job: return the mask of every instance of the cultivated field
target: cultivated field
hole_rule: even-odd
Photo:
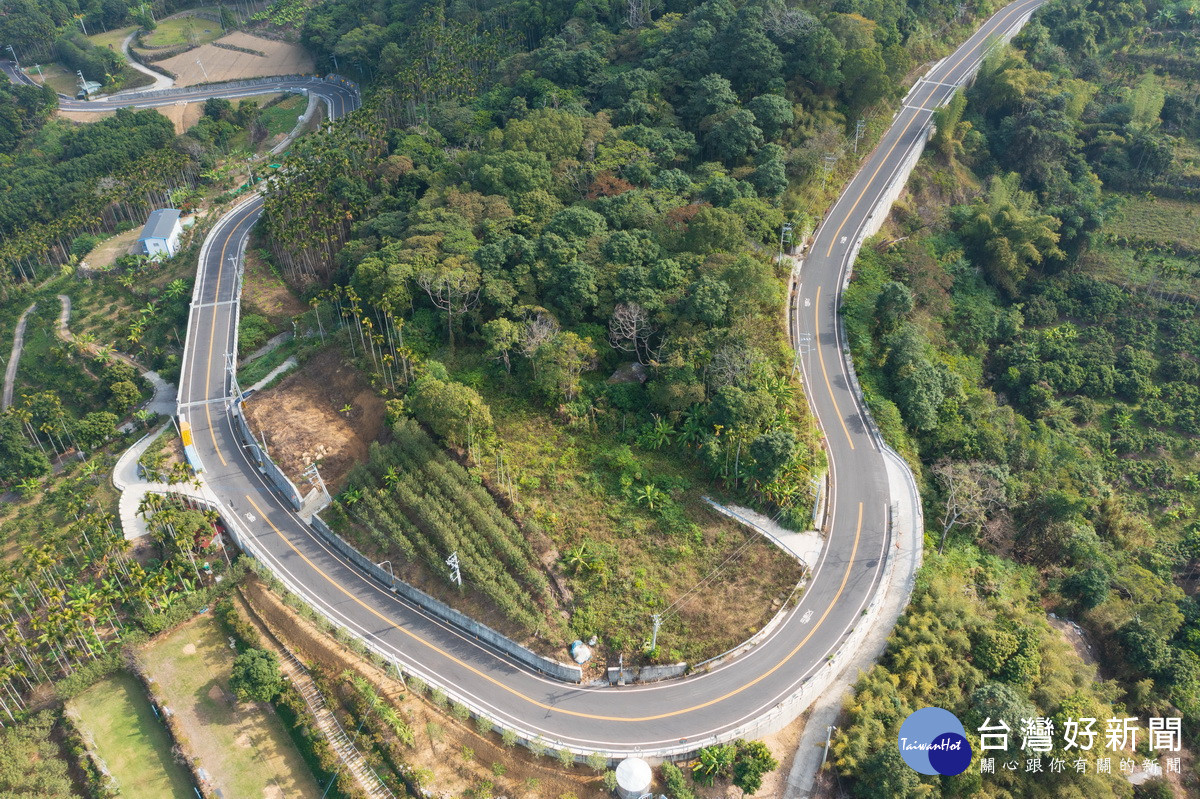
[[[162,697],[166,700],[186,735],[189,754],[198,758],[214,787],[227,797],[243,799],[317,799],[321,794],[312,776],[278,718],[264,706],[254,703],[237,703],[228,688],[233,653],[214,618],[202,616],[145,646],[139,655]]]
[[[239,31],[218,39],[219,42],[261,52],[265,55],[230,50],[207,44],[158,63],[164,68],[178,75],[177,86],[187,86],[207,82],[217,82],[249,78],[312,72],[314,65],[312,57],[299,45],[263,39]]]
[[[194,795],[187,772],[172,759],[170,739],[163,725],[156,717],[136,678],[123,672],[98,684],[71,700],[67,708],[86,738],[90,738],[96,751],[108,767],[120,788],[121,796],[131,799],[185,799]]]

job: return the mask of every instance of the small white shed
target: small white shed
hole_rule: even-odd
[[[180,209],[164,208],[152,212],[138,240],[145,254],[152,257],[171,257],[176,253],[182,229],[180,218]]]

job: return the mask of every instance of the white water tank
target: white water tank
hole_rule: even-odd
[[[649,793],[652,780],[652,773],[649,765],[646,761],[636,757],[630,757],[623,760],[617,767],[615,771],[617,780],[617,795],[623,799],[640,799]]]

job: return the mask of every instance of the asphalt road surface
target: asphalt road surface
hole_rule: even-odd
[[[192,87],[140,92],[127,95],[114,95],[86,101],[72,99],[58,94],[60,110],[78,112],[102,112],[124,107],[137,109],[152,108],[201,101],[211,98],[234,99],[284,91],[303,89],[325,101],[331,119],[339,118],[358,107],[358,95],[354,87],[335,75],[322,78],[250,79],[263,82],[250,86],[236,83],[199,85]],[[40,85],[19,69],[13,61],[0,61],[0,68],[12,83]]]
[[[984,23],[975,35],[917,84],[889,130],[819,228],[800,275],[793,308],[793,329],[804,345],[802,361],[809,400],[826,437],[832,474],[827,542],[802,600],[762,644],[710,672],[656,684],[616,687],[569,684],[542,677],[399,598],[328,549],[269,487],[237,441],[226,399],[232,390],[226,369],[227,353],[234,351],[239,278],[236,258],[262,208],[257,197],[228,212],[209,235],[199,264],[197,294],[191,310],[180,388],[180,415],[190,423],[207,482],[273,571],[315,606],[459,699],[481,708],[503,724],[541,735],[550,746],[566,744],[583,751],[653,754],[657,750],[738,735],[748,723],[775,709],[822,669],[874,595],[889,537],[886,518],[891,496],[882,458],[853,391],[836,321],[841,289],[857,235],[912,147],[926,134],[930,113],[969,77],[994,39],[1022,21],[1042,0],[1017,0]],[[197,87],[196,99],[212,95],[211,88]],[[351,106],[335,106],[334,118]]]

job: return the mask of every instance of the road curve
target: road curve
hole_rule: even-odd
[[[325,614],[370,642],[372,646],[505,726],[544,738],[549,745],[614,754],[683,751],[745,733],[751,723],[784,703],[822,668],[873,597],[888,542],[887,509],[891,498],[882,456],[858,401],[837,324],[837,307],[859,234],[913,146],[926,134],[931,111],[973,73],[992,39],[1020,24],[1043,0],[1017,0],[984,23],[977,33],[915,86],[888,132],[820,226],[799,277],[793,311],[794,332],[812,344],[801,357],[809,400],[826,438],[832,475],[827,543],[803,599],[766,640],[746,654],[708,672],[665,683],[619,687],[573,685],[541,677],[389,592],[327,548],[271,489],[239,445],[227,401],[231,389],[225,355],[236,350],[237,307],[240,297],[239,255],[263,205],[255,196],[230,211],[210,232],[201,254],[181,374],[179,416],[189,422],[208,486],[249,545],[286,584]],[[332,118],[355,105],[334,105]],[[195,99],[202,99],[211,88],[197,87]]]
[[[86,101],[76,100],[58,94],[60,110],[76,112],[97,113],[123,108],[144,109],[206,100],[210,98],[232,99],[288,91],[305,91],[325,101],[331,119],[340,118],[359,106],[358,91],[354,84],[336,75],[322,77],[291,77],[252,79],[252,86],[245,81],[208,84],[157,91],[141,91],[121,93]],[[0,61],[0,69],[12,83],[36,86],[40,85],[21,70],[13,61]]]

